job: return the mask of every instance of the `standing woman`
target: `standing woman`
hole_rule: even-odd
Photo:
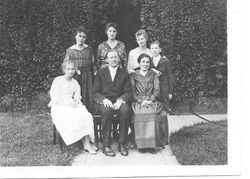
[[[81,92],[82,100],[83,104],[87,107],[88,111],[92,112],[92,91],[91,93],[92,87],[93,77],[95,70],[94,61],[95,61],[92,47],[88,45],[85,43],[87,34],[86,30],[83,26],[79,26],[76,30],[75,34],[76,44],[73,45],[66,50],[66,55],[64,60],[67,60],[74,61],[77,71],[74,77],[77,80],[81,87]]]
[[[111,50],[111,49],[115,49],[118,53],[120,60],[121,64],[120,65],[121,68],[125,69],[127,65],[126,52],[124,43],[118,40],[116,40],[116,38],[118,31],[118,26],[116,23],[112,22],[111,22],[107,24],[106,23],[105,32],[107,35],[108,40],[103,42],[100,44],[99,44],[97,52],[97,68],[99,69],[104,67],[108,65],[107,58],[107,52]]]
[[[138,64],[137,60],[140,54],[144,53],[150,55],[151,57],[151,53],[149,48],[147,48],[147,42],[148,36],[147,32],[143,29],[139,29],[135,34],[136,41],[138,45],[139,46],[134,49],[133,49],[129,52],[128,61],[128,67],[127,65],[128,72],[129,74],[136,71],[134,70],[138,68],[139,68],[139,64]]]
[[[160,95],[160,88],[158,76],[154,71],[150,69],[151,61],[151,57],[146,54],[141,54],[138,58],[138,62],[140,69],[136,71],[131,74],[131,80],[132,90],[134,98],[134,102],[132,103],[132,107],[134,112],[133,123],[134,123],[135,139],[136,145],[140,153],[150,152],[154,154],[157,153],[157,147],[163,147],[168,144],[168,127],[167,114],[162,107],[161,103],[157,100]]]

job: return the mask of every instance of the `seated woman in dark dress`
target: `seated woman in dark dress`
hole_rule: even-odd
[[[134,125],[135,135],[135,141],[140,153],[150,152],[151,153],[157,153],[157,147],[163,147],[168,144],[168,126],[167,113],[163,109],[161,103],[157,101],[157,98],[160,94],[160,90],[159,81],[158,77],[156,73],[150,69],[151,59],[149,55],[145,54],[141,54],[138,58],[140,69],[132,73],[131,74],[131,80],[132,88],[134,99],[132,106],[134,113],[133,121]]]

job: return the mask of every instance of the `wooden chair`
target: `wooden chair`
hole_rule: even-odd
[[[99,145],[99,143],[102,142],[102,136],[101,119],[101,115],[94,115],[94,128],[95,142],[98,147]],[[59,133],[56,128],[54,124],[53,125],[53,145],[56,145],[57,143],[57,139],[58,137],[58,141],[61,151],[63,151],[63,146],[65,146],[65,144]],[[118,126],[119,122],[119,116],[115,114],[114,116],[113,114],[112,127],[112,136],[115,141],[118,137],[119,133],[117,128],[120,126]]]
[[[57,135],[58,137],[59,144],[61,151],[63,151],[63,147],[64,143],[63,138],[62,140],[61,136],[57,130],[54,124],[53,125],[53,145],[56,145],[57,141]]]
[[[56,145],[57,141],[57,137],[58,135],[58,140],[61,151],[62,152],[64,152],[64,147],[66,147],[66,145],[63,140],[60,134],[57,130],[54,124],[53,125],[53,145]],[[82,150],[83,148],[83,144],[81,140],[78,141],[73,144],[76,144],[79,149]]]
[[[101,119],[101,115],[95,115],[93,116],[94,118],[94,126],[95,142],[98,147],[99,145],[99,143],[102,142],[102,136]],[[116,140],[118,137],[119,133],[117,128],[120,126],[118,126],[119,122],[119,116],[116,114],[113,115],[112,124],[112,134],[113,140]]]

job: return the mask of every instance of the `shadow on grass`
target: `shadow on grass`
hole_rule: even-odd
[[[209,123],[202,124],[198,124],[194,126],[190,127],[186,127],[171,135],[170,140],[170,145],[174,154],[181,165],[226,165],[228,157],[227,151],[227,121],[215,122],[226,126],[221,126]]]
[[[67,147],[68,151],[62,154],[59,145],[52,145],[53,141],[53,128],[52,121],[48,113],[41,114],[37,114],[25,113],[26,114],[18,113],[1,113],[0,122],[0,166],[65,166],[70,165],[72,158],[80,152],[78,148],[74,145]]]

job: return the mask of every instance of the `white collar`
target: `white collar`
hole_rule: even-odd
[[[82,50],[88,46],[87,44],[84,44],[82,48],[80,49],[75,45],[77,44],[73,45],[70,47],[71,49]]]
[[[161,55],[156,56],[158,57],[153,57],[153,60],[158,61],[161,59]]]
[[[161,58],[161,55],[156,56],[158,57],[153,57],[153,63],[155,67],[157,66]]]
[[[111,72],[116,72],[118,68],[118,66],[114,68],[113,68],[109,66],[108,67]]]
[[[139,73],[145,77],[147,75],[148,71],[146,72],[144,72],[140,70]]]

